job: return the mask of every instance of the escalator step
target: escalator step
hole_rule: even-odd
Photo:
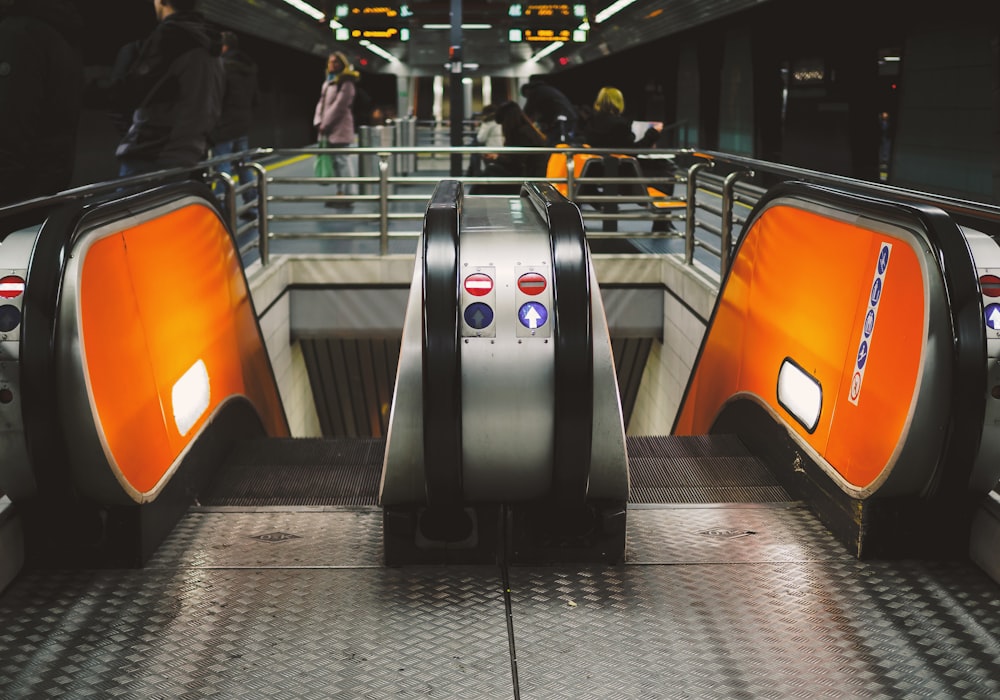
[[[739,503],[786,502],[792,500],[761,461],[749,454],[742,442],[734,435],[705,435],[701,436],[634,436],[627,438],[630,478],[630,503],[643,504],[688,503]]]
[[[235,447],[213,482],[200,499],[202,506],[264,506],[287,505],[316,506],[363,506],[376,504],[385,446],[385,439],[314,439],[298,438],[286,439],[264,438],[241,443]]]

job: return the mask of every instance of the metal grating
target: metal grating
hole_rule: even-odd
[[[399,338],[304,338],[300,340],[323,436],[334,438],[350,438],[383,437],[387,434],[389,414],[400,350]],[[629,423],[647,361],[653,342],[653,338],[620,338],[612,340],[612,345],[625,425]]]
[[[1000,597],[996,584],[967,561],[856,561],[804,507],[744,506],[630,508],[625,566],[511,567],[505,580],[498,567],[382,566],[381,514],[378,509],[191,512],[143,570],[26,571],[0,597],[0,697],[7,698],[381,698],[515,698],[547,700],[797,698],[989,698],[1000,697]]]
[[[352,438],[383,437],[387,434],[389,415],[400,350],[400,339],[378,339],[319,338],[302,340],[301,344],[323,436]]]
[[[612,338],[612,347],[624,422],[627,430],[635,404],[644,371],[654,340],[653,338]]]
[[[269,506],[276,505],[351,506],[375,505],[377,498],[385,445],[383,439],[260,439],[242,443],[236,446],[210,487],[200,498],[201,505],[222,506]]]
[[[639,504],[696,503],[769,503],[790,501],[790,497],[760,460],[750,454],[736,436],[726,435],[706,436],[634,436],[626,439],[629,458],[630,486],[629,502]]]

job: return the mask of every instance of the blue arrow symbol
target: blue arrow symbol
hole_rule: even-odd
[[[992,312],[989,313],[987,320],[988,324],[991,328],[995,330],[1000,328],[1000,306],[992,305]]]

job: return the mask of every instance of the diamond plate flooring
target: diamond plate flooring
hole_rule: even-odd
[[[383,567],[380,511],[376,508],[202,508],[189,513],[144,569],[123,571],[28,571],[0,597],[0,698],[515,698],[552,700],[678,698],[984,698],[1000,696],[1000,589],[969,562],[861,562],[850,557],[803,506],[785,505],[634,507],[629,510],[626,565],[614,567],[515,567],[506,572],[511,603],[509,620],[504,602],[504,572],[498,567]]]

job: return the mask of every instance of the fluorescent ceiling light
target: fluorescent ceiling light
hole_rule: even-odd
[[[475,30],[482,30],[491,29],[493,25],[482,23],[463,23],[461,26],[462,29]],[[452,24],[442,23],[440,24],[432,23],[422,25],[422,28],[426,30],[448,30],[452,28]]]
[[[786,358],[783,362],[779,371],[777,393],[779,404],[783,407],[810,433],[814,431],[818,423],[822,406],[822,391],[819,382],[795,363]]]
[[[594,18],[596,24],[600,24],[635,2],[635,0],[617,0],[616,2],[597,13]]]
[[[370,51],[383,58],[391,63],[399,63],[398,59],[387,51],[367,40],[360,40],[359,44],[365,47]]]
[[[554,42],[549,45],[532,56],[529,60],[531,62],[537,62],[557,50],[563,46],[563,42]]]
[[[324,13],[312,5],[301,0],[284,0],[285,3],[319,21],[323,20],[325,17]]]

